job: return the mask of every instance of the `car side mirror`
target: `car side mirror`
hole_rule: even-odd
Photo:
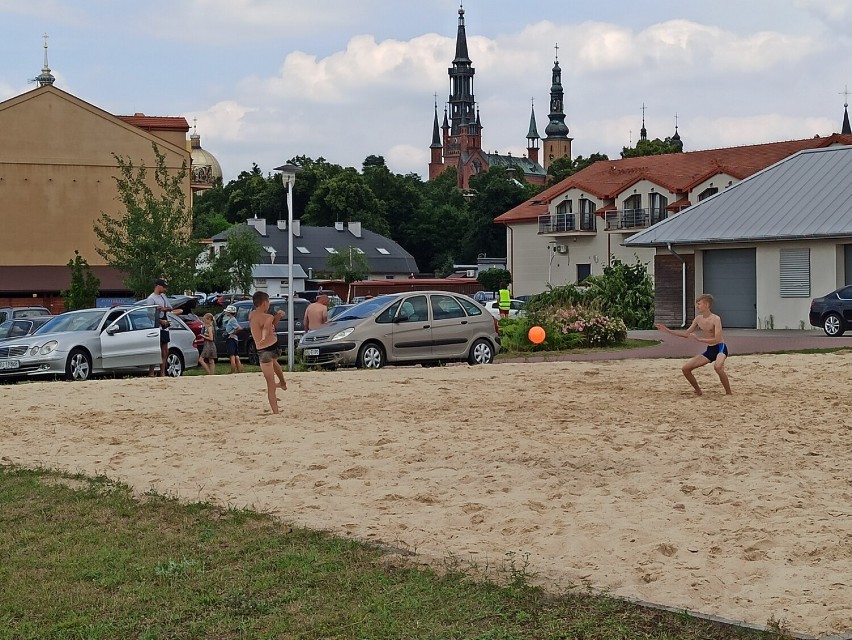
[[[109,335],[113,335],[119,331],[119,329],[118,325],[114,324],[110,324],[106,329],[106,333]]]

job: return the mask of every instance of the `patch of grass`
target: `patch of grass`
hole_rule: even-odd
[[[72,476],[46,471],[0,466],[0,639],[229,638],[449,639],[506,640],[609,639],[699,640],[785,638],[780,627],[767,633],[728,627],[680,614],[647,609],[576,587],[556,597],[530,585],[526,554],[507,554],[501,581],[477,581],[451,564],[443,571],[414,567],[404,555],[390,554],[386,549],[287,525],[266,515],[242,509],[224,509],[205,503],[184,504],[152,491],[137,499],[128,487],[103,477]]]

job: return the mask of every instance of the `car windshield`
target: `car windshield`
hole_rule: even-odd
[[[93,331],[97,329],[103,317],[106,310],[102,309],[98,309],[62,314],[53,318],[39,328],[35,333],[40,334],[68,331]]]
[[[343,312],[343,314],[334,319],[338,321],[361,319],[371,316],[391,302],[398,296],[387,295],[383,295],[378,297],[369,299],[356,305],[349,309]]]

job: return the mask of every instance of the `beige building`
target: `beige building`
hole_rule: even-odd
[[[0,151],[0,219],[3,229],[3,241],[0,247],[0,305],[44,304],[56,311],[63,310],[59,292],[70,285],[70,272],[66,265],[76,250],[87,260],[101,281],[101,295],[118,296],[127,294],[121,275],[107,265],[96,251],[95,222],[103,212],[114,216],[122,213],[114,177],[119,173],[113,154],[130,159],[135,165],[156,166],[152,143],[156,143],[170,170],[179,171],[184,162],[190,169],[190,153],[187,141],[188,124],[184,117],[151,117],[140,113],[130,116],[116,116],[57,88],[39,76],[40,87],[0,103],[0,125],[4,138]],[[185,181],[186,202],[190,204],[190,172]]]

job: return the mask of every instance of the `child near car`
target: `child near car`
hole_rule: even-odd
[[[223,326],[223,331],[226,337],[226,347],[230,362],[230,373],[241,373],[243,369],[238,353],[239,340],[237,335],[242,329],[235,317],[238,309],[233,305],[228,305],[225,310],[226,319]]]
[[[200,357],[200,364],[207,374],[215,374],[216,361],[218,356],[215,341],[215,331],[214,318],[211,313],[207,313],[202,319],[203,325],[201,334],[204,340]]]

